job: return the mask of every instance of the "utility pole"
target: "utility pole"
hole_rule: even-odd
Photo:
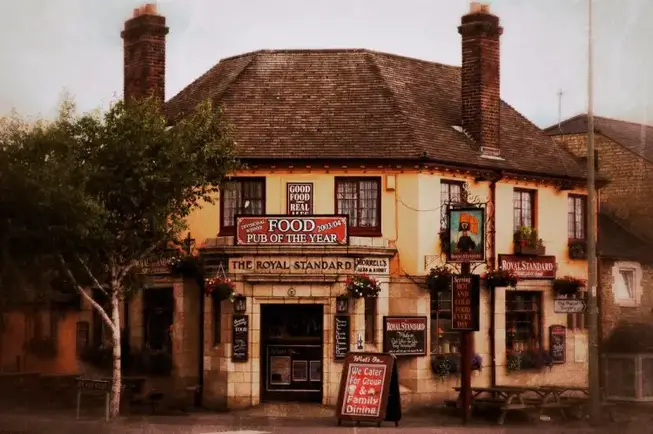
[[[597,225],[595,174],[594,131],[593,98],[593,45],[592,22],[592,0],[588,0],[588,108],[587,112],[588,128],[587,164],[588,180],[588,219],[587,230],[588,286],[590,291],[588,303],[589,315],[589,322],[588,383],[590,394],[590,414],[592,424],[596,425],[600,424],[601,404],[601,394],[599,376],[598,323],[597,280],[596,236]]]

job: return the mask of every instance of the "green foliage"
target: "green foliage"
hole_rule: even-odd
[[[137,263],[173,242],[185,227],[185,218],[205,201],[212,203],[223,178],[238,168],[232,131],[219,110],[207,102],[197,107],[197,111],[170,128],[161,109],[154,100],[134,104],[114,103],[106,113],[77,114],[73,102],[62,103],[58,119],[52,122],[40,121],[29,123],[16,116],[0,120],[0,242],[6,257],[25,266],[15,268],[17,272],[34,269],[29,264],[39,261],[46,264],[44,270],[52,269],[55,258],[61,255],[79,284],[94,285],[94,278],[104,287],[126,293],[139,286]],[[0,262],[0,275],[5,272],[7,260]]]

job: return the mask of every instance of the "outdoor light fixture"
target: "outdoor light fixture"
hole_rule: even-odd
[[[349,298],[345,295],[340,295],[336,297],[336,312],[339,313],[347,313],[349,306],[349,302],[348,304]]]
[[[233,308],[235,313],[242,314],[246,312],[246,298],[243,294],[239,294],[234,297]]]

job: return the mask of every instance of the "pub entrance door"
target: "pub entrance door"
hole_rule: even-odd
[[[261,307],[261,398],[264,402],[272,400],[322,402],[323,305],[293,304],[268,304]]]

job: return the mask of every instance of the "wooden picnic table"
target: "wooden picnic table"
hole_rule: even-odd
[[[528,399],[527,394],[535,392],[537,388],[532,387],[502,386],[496,386],[494,387],[472,387],[472,406],[478,407],[485,406],[498,406],[501,411],[498,421],[498,425],[503,425],[508,412],[513,411],[525,411],[532,407],[535,403]],[[462,387],[454,387],[454,390],[460,393]],[[459,394],[458,401],[461,398]]]

